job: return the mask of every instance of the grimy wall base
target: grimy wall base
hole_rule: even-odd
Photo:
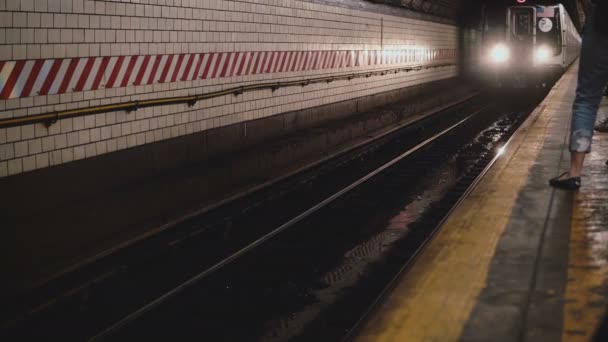
[[[239,150],[251,149],[254,145],[292,134],[306,128],[325,125],[332,121],[348,118],[355,120],[357,115],[376,107],[400,101],[407,103],[402,115],[416,113],[454,100],[466,93],[457,91],[458,79],[447,79],[332,104],[290,112],[265,118],[220,127],[193,134],[157,142],[49,168],[42,169],[5,178],[0,178],[0,188],[13,195],[9,197],[0,196],[0,206],[12,214],[25,213],[33,208],[54,205],[132,183],[142,182],[151,177],[159,176],[174,169],[202,162],[212,163],[211,158],[223,156],[228,159]],[[299,153],[309,154],[324,153],[335,145],[390,124],[402,117],[383,117],[380,111],[375,119],[368,123],[360,130],[340,139],[332,138],[322,146],[300,142],[303,146]],[[243,178],[263,178],[270,168],[284,167],[289,163],[295,163],[303,157],[295,152],[269,163],[268,157],[249,152],[251,161]]]

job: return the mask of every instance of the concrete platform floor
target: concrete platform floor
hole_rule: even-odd
[[[569,164],[567,146],[572,103],[576,85],[577,65],[573,65],[506,146],[502,157],[447,221],[436,237],[424,250],[413,267],[392,291],[361,331],[357,341],[588,341],[592,339],[608,306],[608,168],[605,164],[608,154],[608,134],[595,134],[592,151],[586,162],[581,190],[575,193],[548,187],[548,180],[566,170]],[[599,113],[608,111],[608,104],[603,104]]]

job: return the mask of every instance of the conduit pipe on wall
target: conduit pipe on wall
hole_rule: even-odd
[[[52,112],[41,114],[0,120],[0,128],[12,127],[38,123],[43,123],[48,127],[62,119],[108,112],[124,110],[128,113],[144,107],[173,104],[186,103],[190,106],[194,106],[199,101],[231,94],[236,96],[248,91],[264,89],[270,89],[274,91],[282,87],[300,86],[304,86],[315,83],[331,82],[338,80],[351,80],[355,78],[365,78],[378,75],[383,76],[388,74],[451,66],[455,66],[455,63],[446,63],[444,64],[424,65],[394,68],[379,70],[305,79],[281,82],[270,82],[241,86],[203,94],[189,96],[173,97],[147,100],[124,102],[115,104],[95,106],[84,108]]]

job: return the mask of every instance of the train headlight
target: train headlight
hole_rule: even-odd
[[[509,60],[510,56],[510,51],[508,47],[506,45],[502,44],[497,44],[491,49],[490,54],[491,60],[496,63],[503,63]]]
[[[545,46],[541,46],[537,48],[536,49],[534,54],[535,60],[536,62],[540,62],[540,63],[548,61],[552,54],[552,50],[549,47]]]

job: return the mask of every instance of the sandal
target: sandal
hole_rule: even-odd
[[[568,190],[577,190],[579,189],[581,185],[581,181],[580,177],[572,177],[564,179],[559,179],[562,177],[567,174],[569,172],[565,172],[560,175],[554,178],[550,179],[549,184],[554,187],[557,188]]]

